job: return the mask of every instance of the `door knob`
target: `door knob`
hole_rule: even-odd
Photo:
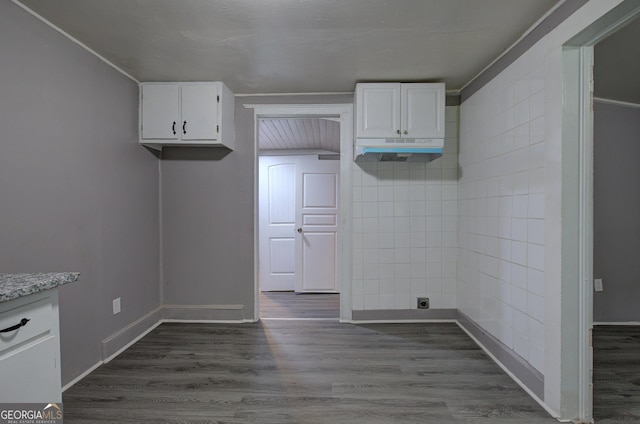
[[[297,231],[298,233],[302,233],[303,232],[302,228],[298,228]]]

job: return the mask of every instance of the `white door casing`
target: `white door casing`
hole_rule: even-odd
[[[254,109],[254,146],[255,168],[254,193],[254,227],[259,228],[258,169],[258,119],[266,117],[275,118],[280,117],[284,118],[294,116],[339,116],[340,122],[340,213],[338,249],[338,265],[340,280],[340,320],[350,322],[352,317],[351,280],[352,269],[351,258],[352,258],[351,221],[352,212],[351,203],[351,190],[354,125],[353,104],[337,103],[335,104],[243,104],[244,109]],[[257,322],[260,318],[259,294],[259,231],[254,231],[254,293],[253,320]]]

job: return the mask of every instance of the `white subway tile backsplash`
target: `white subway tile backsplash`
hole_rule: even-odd
[[[512,257],[512,262],[522,265],[527,266],[527,243],[518,241],[512,240],[512,249],[511,253]]]
[[[381,309],[380,306],[380,295],[376,294],[375,295],[371,294],[367,295],[366,293],[364,296],[364,310],[372,310]]]
[[[529,266],[537,270],[544,271],[545,267],[545,251],[544,246],[536,244],[531,244],[531,242],[528,246],[528,256],[527,261]]]
[[[527,219],[528,227],[528,242],[537,244],[544,245],[544,220],[540,219]]]
[[[411,295],[407,294],[396,294],[395,297],[395,309],[411,309],[412,307],[412,299]]]
[[[458,257],[456,264],[457,307],[491,334],[503,342],[538,370],[544,371],[544,322],[545,181],[547,177],[545,170],[545,96],[545,50],[533,48],[524,54],[491,82],[465,101],[461,107],[460,120],[458,201],[457,208],[458,216],[457,235]],[[443,265],[448,275],[451,270]]]
[[[529,343],[529,356],[528,360],[531,365],[539,371],[544,374],[545,367],[544,369],[545,356],[544,349],[532,343]]]
[[[383,295],[395,294],[395,279],[390,278],[388,279],[380,279],[379,288],[379,292],[382,296]]]
[[[511,295],[512,295],[511,302],[512,307],[520,311],[525,314],[527,313],[528,309],[527,296],[527,292],[519,287],[512,286]]]
[[[545,202],[544,201],[544,193],[535,193],[533,194],[529,194],[528,215],[529,218],[536,218],[543,219],[544,217]]]

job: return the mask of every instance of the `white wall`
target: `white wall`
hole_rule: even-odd
[[[446,134],[444,157],[429,163],[353,163],[352,169],[353,203],[353,273],[352,288],[353,310],[404,309],[416,309],[416,297],[421,296],[430,297],[430,308],[456,308],[457,188],[458,169],[457,156],[457,131],[458,106],[446,107]]]
[[[619,4],[620,0],[604,0],[587,3],[525,53],[520,58],[461,105],[459,206],[460,210],[458,276],[458,309],[544,374],[544,402],[553,415],[565,418],[576,418],[578,413],[579,370],[577,364],[579,318],[577,252],[567,250],[567,245],[576,244],[577,234],[563,228],[563,221],[576,223],[579,218],[575,200],[578,191],[577,144],[569,146],[563,135],[564,114],[563,45],[569,40]]]
[[[545,164],[545,94],[543,52],[539,45],[524,54],[499,76],[473,96],[461,106],[459,215],[458,307],[462,312],[543,373],[545,341],[544,328],[544,294],[545,248],[544,231],[545,205],[544,186]]]

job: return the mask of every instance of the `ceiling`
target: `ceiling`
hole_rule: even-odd
[[[458,91],[521,37],[535,22],[564,0],[210,0],[15,0],[75,38],[139,81],[224,81],[235,94],[276,93],[353,92],[356,81],[446,82],[448,91]]]
[[[295,118],[293,119],[262,119],[259,124],[258,139],[259,150],[263,151],[267,150],[272,151],[295,150],[302,149],[317,152],[327,152],[340,153],[340,124],[338,119],[326,118]]]
[[[637,19],[596,45],[594,49],[594,96],[598,97],[625,102],[640,104],[640,55],[638,51],[638,42],[640,38],[640,19]]]

